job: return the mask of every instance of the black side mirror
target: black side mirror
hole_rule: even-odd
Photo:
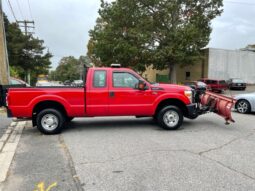
[[[146,86],[146,84],[143,80],[139,80],[137,87],[138,90],[145,90]]]

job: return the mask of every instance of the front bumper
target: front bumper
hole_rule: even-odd
[[[193,104],[187,105],[187,116],[186,117],[190,119],[194,119],[198,117],[197,106],[195,103],[191,103]]]

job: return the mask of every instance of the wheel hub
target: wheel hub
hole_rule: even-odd
[[[248,107],[247,103],[243,102],[240,102],[238,105],[238,111],[241,113],[245,113],[247,111]]]
[[[41,121],[41,124],[43,128],[49,131],[51,131],[55,129],[56,128],[57,128],[59,122],[58,119],[55,115],[51,114],[48,114],[44,116],[43,117]]]
[[[170,127],[173,127],[177,125],[179,121],[179,114],[178,116],[177,112],[173,111],[169,111],[164,114],[163,119],[166,125]]]

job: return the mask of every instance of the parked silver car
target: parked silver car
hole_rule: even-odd
[[[236,105],[235,106],[236,110],[240,113],[246,113],[255,112],[255,92],[251,93],[236,95],[235,98],[237,101]]]

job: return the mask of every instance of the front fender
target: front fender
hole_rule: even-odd
[[[179,93],[168,93],[166,94],[161,95],[154,101],[153,105],[154,111],[155,111],[160,102],[161,102],[168,99],[176,99],[182,102],[186,105],[187,105],[191,104],[189,99],[184,95]]]

